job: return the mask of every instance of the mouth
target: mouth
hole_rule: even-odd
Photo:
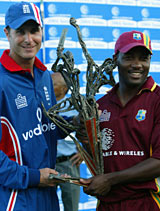
[[[140,72],[132,72],[130,73],[129,73],[131,77],[138,78],[142,76],[142,73]]]
[[[137,79],[141,78],[143,74],[143,70],[139,70],[141,69],[137,70],[129,70],[128,73],[131,78]]]
[[[22,46],[22,48],[29,50],[34,48],[36,46]]]

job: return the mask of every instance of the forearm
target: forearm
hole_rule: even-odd
[[[21,189],[25,189],[28,187],[29,181],[29,172],[27,167],[26,166],[22,166],[20,165],[16,162],[11,160],[1,151],[0,152],[0,185],[1,185],[8,188]]]
[[[150,158],[130,168],[120,171],[104,174],[98,175],[89,179],[81,180],[82,183],[88,185],[88,187],[84,189],[85,193],[95,196],[106,196],[111,190],[115,185],[132,183],[135,182],[143,182],[151,180],[159,176],[160,176],[160,160],[152,158]]]
[[[120,171],[112,173],[111,174],[110,176],[112,177],[112,185],[121,184],[126,184],[132,182],[142,182],[151,180],[159,176],[160,176],[160,160],[158,159],[150,158],[146,160],[141,162],[138,164],[130,168]]]
[[[10,160],[6,154],[1,151],[0,152],[0,184],[5,187],[9,188],[18,189],[25,189],[29,187],[36,186],[39,184],[40,178],[40,172],[38,169],[28,168],[28,167],[23,165],[19,165],[17,162]]]

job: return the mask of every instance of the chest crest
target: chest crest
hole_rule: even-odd
[[[138,110],[137,114],[135,118],[137,119],[135,120],[142,121],[146,119],[146,117],[147,111],[143,109],[139,109],[141,110]]]

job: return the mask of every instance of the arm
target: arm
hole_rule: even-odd
[[[90,195],[97,196],[103,196],[107,195],[113,186],[120,184],[125,184],[133,182],[142,182],[151,180],[159,176],[160,176],[160,159],[150,158],[130,168],[121,171],[105,174],[99,175],[86,180],[82,179],[81,180],[82,184],[86,184],[90,185],[86,188],[84,188],[84,192]]]
[[[50,173],[54,174],[58,174],[59,173],[54,170],[49,168],[39,169],[41,170],[35,169],[31,169],[26,166],[22,166],[20,165],[16,162],[11,160],[1,151],[0,152],[0,184],[5,187],[9,188],[18,189],[26,189],[29,187],[34,187],[38,186],[41,187],[54,186],[56,183],[48,178]]]
[[[5,187],[9,188],[20,189],[24,189],[28,187],[29,182],[29,180],[31,184],[37,183],[37,181],[40,176],[38,170],[34,171],[31,170],[30,173],[32,173],[34,178],[32,181],[31,178],[29,178],[29,171],[27,167],[25,166],[21,166],[16,162],[9,159],[6,154],[1,151],[0,152],[0,184]]]

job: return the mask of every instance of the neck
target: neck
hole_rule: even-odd
[[[122,105],[124,106],[135,96],[136,96],[139,91],[139,87],[133,88],[132,86],[132,88],[121,86],[120,85],[117,91],[117,94],[120,100]]]
[[[19,65],[24,69],[30,69],[31,73],[31,74],[34,78],[33,65],[34,67],[34,61],[33,60],[31,61],[25,61],[20,64]]]
[[[10,52],[9,56],[20,66],[23,68],[21,69],[30,69],[32,77],[33,76],[34,77],[33,69],[35,58],[36,57],[29,59],[19,58],[19,57],[15,55]]]

